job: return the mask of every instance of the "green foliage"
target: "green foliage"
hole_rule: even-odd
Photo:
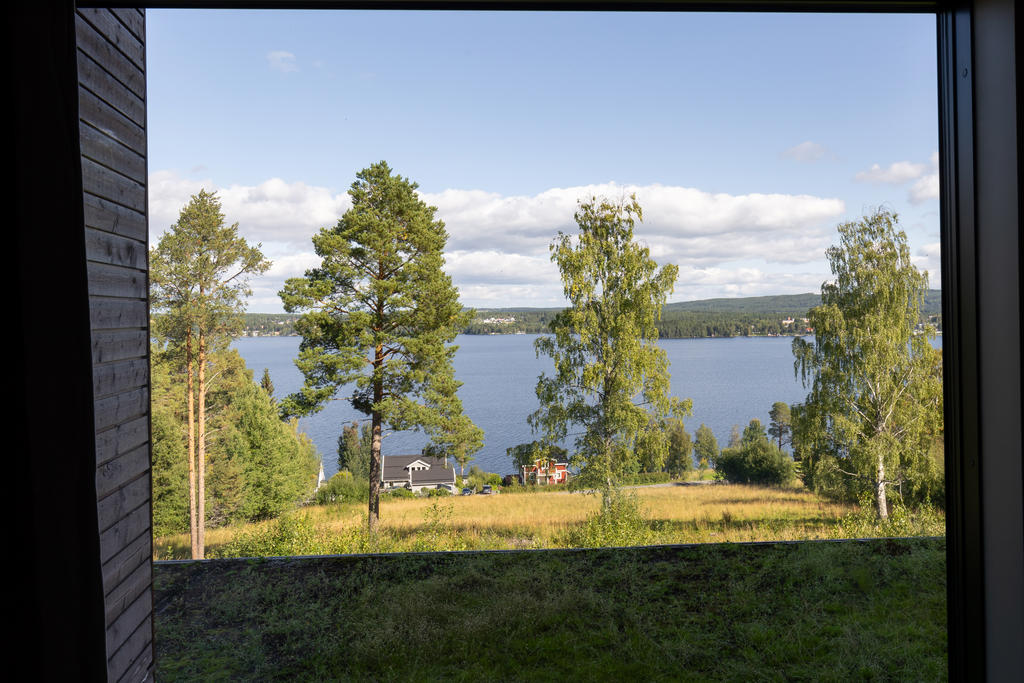
[[[349,471],[356,479],[367,481],[369,477],[372,440],[371,424],[364,421],[361,430],[357,421],[344,427],[338,439],[338,471]]]
[[[521,473],[521,467],[529,467],[535,464],[537,460],[542,460],[554,462],[568,462],[568,451],[559,446],[536,441],[520,444],[506,449],[506,453],[515,466],[517,473]]]
[[[780,450],[785,446],[791,442],[792,428],[792,419],[790,406],[784,402],[775,402],[772,407],[769,414],[770,420],[770,424],[768,428],[768,435],[773,439]]]
[[[212,355],[208,361],[217,374],[210,386],[207,405],[208,427],[211,438],[207,447],[208,473],[206,480],[207,522],[212,528],[239,521],[254,521],[276,516],[297,506],[312,495],[319,469],[319,456],[309,438],[297,430],[297,423],[281,421],[270,398],[261,387],[254,383],[252,373],[235,350],[227,350]],[[151,391],[153,430],[153,510],[155,535],[188,531],[188,493],[184,388],[172,373],[180,359],[173,352],[152,348],[151,353]]]
[[[477,427],[464,413],[453,416],[434,431],[434,440],[423,449],[422,454],[445,460],[452,458],[460,467],[460,471],[464,472],[466,466],[472,459],[472,455],[483,447],[483,431]]]
[[[724,449],[714,461],[716,473],[719,477],[734,483],[746,483],[770,485],[783,485],[789,483],[794,477],[793,463],[789,456],[768,439],[766,432],[759,420],[753,419],[743,433],[738,446]]]
[[[498,474],[484,471],[475,465],[470,468],[469,474],[464,479],[464,484],[478,491],[485,485],[490,485],[493,487],[499,487],[502,483],[502,477]]]
[[[187,334],[193,333],[197,336],[208,336],[211,349],[222,347],[241,332],[245,298],[251,294],[249,277],[265,272],[271,264],[260,251],[260,245],[250,246],[238,233],[238,223],[226,227],[219,197],[202,189],[181,211],[177,222],[162,235],[157,245],[150,252],[150,305],[153,312],[165,314],[154,317],[152,331],[157,338],[175,344],[183,343]]]
[[[565,441],[573,424],[576,430],[575,453],[571,461],[579,469],[578,486],[600,488],[607,497],[622,476],[639,469],[636,446],[642,431],[647,436],[644,446],[655,460],[668,448],[649,425],[671,415],[678,417],[689,413],[692,403],[669,397],[668,360],[657,344],[656,322],[668,294],[672,291],[678,269],[670,264],[659,269],[646,248],[633,241],[633,228],[643,215],[635,196],[618,203],[594,199],[580,205],[574,217],[579,229],[578,237],[560,233],[551,246],[552,260],[558,265],[569,307],[557,314],[550,326],[551,334],[535,341],[536,354],[553,358],[554,375],[541,374],[536,389],[541,408],[529,417],[533,431],[542,433],[545,444]]]
[[[822,304],[808,314],[815,329],[814,341],[794,340],[795,369],[811,389],[805,402],[794,412],[793,448],[800,456],[806,483],[819,492],[840,499],[856,499],[871,493],[880,519],[888,516],[888,498],[896,491],[927,501],[941,488],[931,452],[942,431],[941,357],[927,342],[935,330],[926,324],[922,334],[915,334],[927,288],[927,275],[913,266],[903,230],[899,230],[896,215],[882,209],[858,222],[839,225],[840,243],[826,251],[835,280],[822,286]]]
[[[424,429],[439,446],[452,442],[453,429],[461,439],[473,425],[463,418],[451,361],[456,349],[450,343],[473,315],[460,307],[457,290],[443,271],[443,252],[448,236],[441,221],[435,219],[436,207],[427,206],[416,193],[417,185],[393,172],[384,161],[362,170],[348,192],[353,204],[333,228],[323,228],[313,239],[313,246],[322,263],[301,277],[289,279],[280,294],[287,312],[305,312],[294,326],[303,338],[296,364],[306,379],[300,390],[280,402],[284,415],[310,414],[320,410],[344,388],[353,407],[371,418],[370,494],[368,524],[375,529],[379,517],[378,484],[382,427],[394,430]]]
[[[411,489],[403,487],[390,489],[380,495],[386,497],[404,499],[411,499],[416,497],[416,495]]]
[[[322,529],[318,529],[313,521],[306,515],[291,514],[283,516],[271,523],[238,535],[210,554],[215,557],[279,557],[312,554],[325,554],[330,552],[330,541],[326,538]]]
[[[348,470],[342,470],[330,478],[316,493],[316,502],[320,504],[337,503],[366,503],[368,498],[369,484],[365,479],[357,479]]]
[[[701,479],[707,468],[711,466],[719,454],[719,449],[717,440],[712,430],[702,423],[696,432],[696,441],[694,445],[694,449],[697,460],[698,468]]]
[[[869,494],[861,497],[859,510],[844,517],[839,521],[832,533],[834,538],[866,538],[877,537],[886,538],[916,536],[945,536],[946,531],[944,515],[939,507],[928,505],[922,505],[916,509],[909,509],[897,500],[893,505],[888,518],[884,520],[879,519],[875,511],[873,497]]]
[[[583,524],[570,530],[566,537],[566,546],[571,547],[597,548],[602,547],[619,547],[645,545],[651,542],[652,535],[635,495],[619,490],[613,490],[610,495],[606,496],[600,509],[589,517]]]
[[[185,426],[180,412],[183,407],[181,385],[172,388],[168,363],[155,360],[150,376],[153,399],[151,411],[153,534],[157,536],[188,532],[189,526],[188,471]]]

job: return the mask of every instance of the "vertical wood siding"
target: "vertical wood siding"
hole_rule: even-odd
[[[91,322],[94,398],[96,407],[96,486],[104,582],[108,679],[115,682],[153,678],[150,451],[147,279],[148,237],[147,233],[146,94],[144,11],[133,9],[82,9],[76,15],[80,129]]]

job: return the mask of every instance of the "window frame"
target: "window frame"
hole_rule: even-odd
[[[1020,17],[1009,0],[934,2],[866,0],[860,2],[723,0],[719,2],[679,0],[647,1],[560,0],[553,2],[502,0],[392,0],[349,2],[224,1],[140,3],[143,7],[220,8],[452,10],[572,10],[935,13],[937,20],[940,194],[944,337],[943,354],[946,465],[949,670],[951,679],[996,680],[1019,671],[1024,656],[1014,642],[1024,642],[1024,616],[1022,592],[1024,569],[1020,519],[1009,519],[1021,505],[1021,464],[1011,456],[1021,452],[1021,212],[1021,144],[1013,132],[1021,116],[1020,98],[1012,80],[1020,64]],[[998,135],[1014,137],[1016,145],[1008,156],[997,151]],[[1016,188],[992,187],[999,174],[1015,179]],[[999,62],[999,49],[1012,57],[1006,65]]]

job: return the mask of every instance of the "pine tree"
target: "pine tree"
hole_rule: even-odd
[[[353,204],[333,228],[325,228],[312,238],[315,250],[323,262],[302,277],[289,279],[280,294],[287,312],[305,311],[295,328],[303,338],[296,364],[306,377],[303,388],[280,402],[283,414],[310,414],[323,408],[342,387],[350,386],[352,392],[344,396],[355,409],[370,417],[371,435],[368,527],[375,532],[379,521],[382,440],[385,426],[393,430],[424,429],[436,443],[444,440],[444,431],[463,414],[451,361],[456,349],[450,343],[472,317],[472,311],[462,311],[457,290],[443,271],[443,251],[447,238],[443,222],[435,219],[436,208],[426,205],[416,193],[417,185],[394,173],[384,161],[360,171],[349,192]]]
[[[205,551],[206,499],[206,406],[208,361],[210,353],[224,346],[241,331],[245,297],[251,294],[248,278],[266,271],[270,266],[258,246],[252,247],[238,233],[238,223],[226,227],[217,194],[200,190],[180,212],[178,220],[161,238],[150,254],[151,307],[157,315],[153,325],[154,334],[177,347],[183,347],[186,386],[190,505],[190,532],[193,558],[202,559]]]

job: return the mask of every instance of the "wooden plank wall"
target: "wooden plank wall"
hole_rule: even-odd
[[[112,681],[150,679],[153,671],[150,468],[148,370],[147,258],[148,254],[147,213],[145,15],[142,9],[77,9],[76,20],[80,129],[91,323],[97,461],[96,483],[104,582],[108,679]]]

